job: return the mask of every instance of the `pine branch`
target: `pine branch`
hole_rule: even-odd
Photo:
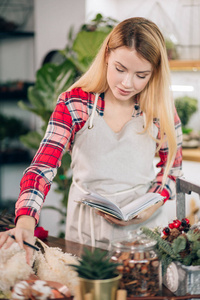
[[[157,241],[157,245],[161,251],[162,251],[168,255],[173,259],[177,259],[177,255],[174,252],[171,246],[168,242],[163,239],[162,238],[159,234],[154,232],[150,229],[146,227],[142,227],[141,229],[143,232],[145,234],[151,238]]]

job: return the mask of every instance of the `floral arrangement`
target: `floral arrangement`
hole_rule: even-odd
[[[11,299],[12,289],[19,291],[19,286],[15,289],[16,285],[23,281],[29,282],[31,277],[35,276],[38,279],[44,282],[52,281],[57,282],[67,287],[72,296],[76,287],[78,283],[78,279],[77,274],[70,266],[70,264],[78,265],[78,259],[69,253],[63,253],[60,248],[49,247],[40,240],[38,238],[36,242],[40,243],[41,247],[40,251],[34,253],[32,260],[32,267],[26,263],[26,255],[25,250],[21,249],[16,242],[12,244],[13,245],[6,250],[3,246],[0,250],[0,298],[7,299]],[[43,298],[31,297],[27,296],[30,292],[35,290],[34,285],[30,288],[25,287],[24,292],[24,298],[22,297],[19,299],[41,299]],[[47,289],[47,287],[41,288],[42,290]],[[22,285],[24,286],[24,282]]]
[[[14,287],[11,296],[13,300],[26,299],[35,299],[39,298],[41,300],[45,300],[51,298],[53,298],[53,295],[51,287],[47,285],[45,281],[37,280],[35,281],[34,281],[32,285],[25,281],[18,282]]]
[[[142,229],[143,233],[157,241],[157,249],[160,255],[162,261],[163,269],[163,273],[165,273],[168,266],[172,261],[177,261],[186,266],[200,266],[200,225],[196,224],[191,227],[188,218],[184,218],[181,220],[175,220],[166,227],[162,229],[156,228],[152,230],[148,228],[144,227]]]
[[[56,247],[49,247],[41,241],[40,242],[43,248],[43,254],[41,250],[37,255],[34,265],[35,274],[42,280],[55,281],[67,286],[72,294],[74,293],[74,289],[78,284],[78,280],[77,273],[71,268],[70,264],[78,265],[78,259],[70,253],[64,253],[60,248]]]
[[[26,262],[26,256],[25,251],[21,249],[19,245],[17,243],[13,243],[8,249],[4,249],[4,247],[3,246],[0,250],[0,298],[10,298],[10,290],[15,284],[17,282],[21,280],[27,280],[34,272],[30,265],[29,266]],[[34,256],[33,259],[34,261]]]

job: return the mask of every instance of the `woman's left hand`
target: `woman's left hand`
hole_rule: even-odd
[[[96,211],[97,214],[101,216],[111,224],[114,224],[120,226],[126,226],[134,224],[138,224],[142,223],[147,220],[152,216],[155,211],[163,205],[163,202],[161,201],[156,204],[155,204],[149,208],[145,210],[132,219],[128,221],[119,220],[119,219],[112,216],[108,214],[98,211]]]

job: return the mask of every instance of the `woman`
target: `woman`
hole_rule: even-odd
[[[87,72],[67,91],[60,95],[55,109],[50,119],[46,134],[30,166],[26,171],[21,181],[21,191],[16,206],[16,228],[10,231],[23,248],[22,240],[32,242],[34,228],[39,219],[39,214],[43,203],[57,170],[61,163],[61,157],[67,146],[72,158],[73,182],[70,189],[68,204],[66,232],[66,239],[100,247],[106,248],[111,240],[124,235],[124,233],[145,224],[151,226],[162,225],[164,221],[163,214],[164,207],[161,202],[151,207],[128,222],[124,222],[102,213],[94,214],[93,210],[79,203],[81,196],[89,191],[94,191],[105,196],[121,207],[148,192],[160,193],[165,196],[165,200],[173,198],[175,193],[175,180],[181,173],[181,125],[175,109],[170,90],[170,74],[164,39],[157,26],[152,22],[143,18],[130,18],[117,25],[105,40],[96,58]],[[157,151],[161,159],[158,165],[161,169],[156,176],[154,172],[153,160]],[[6,233],[1,233],[0,246],[6,242],[8,248],[12,241]],[[30,260],[31,250],[27,248],[27,259]]]

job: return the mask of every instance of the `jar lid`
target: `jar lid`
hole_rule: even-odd
[[[140,233],[136,232],[138,233],[133,232],[135,233],[131,233],[122,239],[113,241],[112,244],[112,246],[119,249],[124,251],[128,251],[133,250],[142,251],[153,248],[157,243],[157,241],[152,239],[148,237],[144,234]]]

